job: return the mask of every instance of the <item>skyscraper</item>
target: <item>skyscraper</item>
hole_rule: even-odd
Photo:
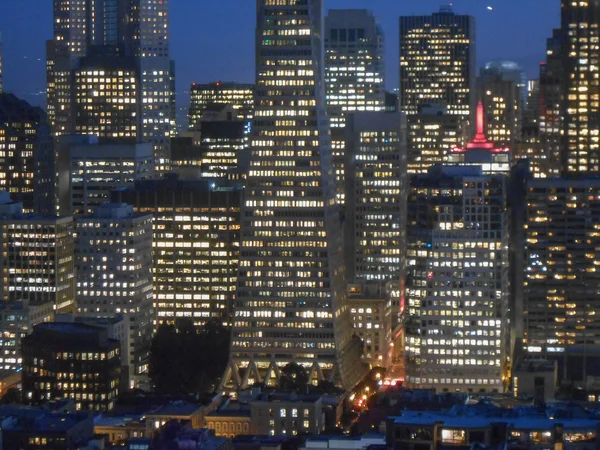
[[[3,89],[3,63],[2,59],[3,48],[2,39],[2,35],[0,32],[0,94],[2,93]]]
[[[73,71],[80,67],[80,60],[100,50],[105,51],[109,50],[120,57],[134,58],[136,76],[136,106],[141,113],[136,116],[141,124],[141,137],[146,142],[153,142],[156,168],[161,172],[168,169],[169,163],[172,93],[172,69],[169,54],[169,0],[54,0],[54,39],[47,42],[47,98],[49,119],[54,136],[73,133],[75,125],[75,107],[77,98],[73,88]],[[132,73],[127,73],[129,85]],[[102,105],[110,109],[112,105],[106,103]],[[107,67],[114,69],[114,61]],[[103,69],[98,66],[98,73]]]
[[[254,93],[254,85],[245,83],[225,82],[212,82],[214,83],[202,84],[192,83],[190,90],[190,105],[188,113],[189,123],[189,130],[195,130],[199,121],[203,118],[206,108],[211,104],[231,104],[237,113],[237,119],[248,121],[252,119],[253,115]]]
[[[502,371],[504,367],[508,337],[507,326],[508,264],[508,224],[506,212],[506,177],[499,175],[484,175],[480,167],[435,166],[428,174],[415,176],[411,181],[411,191],[408,201],[407,252],[409,272],[406,289],[408,302],[405,340],[406,384],[411,387],[434,387],[439,390],[503,392]]]
[[[336,201],[328,122],[325,111],[325,89],[323,75],[323,6],[321,0],[257,0],[256,61],[256,101],[252,137],[252,155],[243,209],[239,275],[229,364],[223,379],[223,389],[234,390],[258,382],[272,383],[278,379],[281,367],[293,361],[307,368],[310,381],[327,380],[348,388],[359,381],[363,368],[360,362],[360,343],[351,337],[351,318],[347,303],[340,222]]]
[[[45,113],[39,108],[33,107],[11,94],[3,93],[0,98],[0,189],[8,191],[15,201],[22,201],[25,212],[39,211],[45,214],[49,213],[52,202],[52,176],[53,150],[51,137]],[[50,174],[46,172],[50,167]]]
[[[148,374],[148,356],[151,338],[154,330],[152,261],[152,216],[148,214],[134,214],[132,205],[107,203],[99,207],[93,215],[77,218],[75,224],[77,235],[75,243],[75,265],[77,277],[77,316],[89,318],[112,318],[122,315],[126,321],[126,329],[133,347],[131,354],[121,354],[122,362],[128,369],[127,379],[129,387],[136,387]]]
[[[517,64],[509,61],[494,61],[486,64],[481,70],[477,82],[479,100],[482,101],[486,118],[486,134],[491,142],[503,147],[507,147],[514,151],[516,144],[519,139],[519,132],[521,128],[524,102],[522,93],[525,89],[524,77],[523,72]]]
[[[21,303],[26,306],[38,307],[45,306],[52,315],[74,312],[75,304],[73,222],[71,217],[47,217],[34,214],[23,214],[22,205],[13,209],[9,194],[5,192],[0,192],[0,208],[2,215],[0,222],[2,250],[0,261],[0,270],[7,275],[0,279],[0,291],[3,301],[11,303]]]
[[[242,193],[241,188],[218,188],[207,180],[179,180],[171,174],[160,180],[145,180],[136,182],[135,187],[113,191],[113,201],[131,204],[137,213],[153,214],[153,260],[156,324],[174,323],[179,319],[188,318],[199,326],[211,319],[222,320],[225,325],[229,325],[231,321],[239,258],[240,226],[240,208]]]
[[[568,179],[551,178],[543,180],[533,180],[528,183],[526,198],[526,269],[524,315],[524,346],[528,353],[535,357],[542,355],[547,358],[559,360],[559,378],[575,382],[586,381],[586,375],[599,376],[600,325],[597,312],[600,307],[598,292],[600,288],[600,273],[597,269],[600,259],[600,180],[592,178]]]
[[[378,284],[382,286],[388,281],[398,279],[404,268],[405,256],[402,251],[404,247],[406,210],[406,143],[407,133],[405,116],[400,113],[372,112],[351,114],[347,119],[346,188],[347,197],[346,202],[348,214],[344,224],[345,250],[348,283],[359,283],[364,282]]]
[[[476,103],[474,87],[476,73],[475,58],[475,28],[474,17],[454,14],[450,7],[443,7],[440,11],[429,16],[404,16],[400,18],[400,88],[399,103],[400,111],[410,115],[417,114],[419,106],[423,104],[445,104],[449,114],[456,114],[468,119]]]
[[[467,136],[467,129],[465,121],[458,115],[449,114],[446,107],[439,105],[421,105],[418,110],[419,113],[408,117],[408,127],[407,170],[409,174],[426,173],[431,165],[442,164],[452,149],[464,146]]]
[[[562,0],[562,52],[564,75],[563,95],[565,99],[564,112],[564,136],[563,171],[568,174],[585,172],[599,174],[600,170],[600,56],[600,0],[577,1]]]
[[[361,9],[345,9],[343,10],[329,10],[325,20],[325,75],[327,102],[327,111],[331,122],[332,134],[333,163],[338,185],[336,196],[341,205],[345,203],[344,180],[344,157],[346,145],[344,130],[347,115],[354,112],[375,111],[383,111],[385,102],[384,63],[384,34],[376,19],[370,11]]]

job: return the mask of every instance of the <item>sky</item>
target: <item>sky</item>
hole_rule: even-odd
[[[254,82],[254,50],[255,0],[170,0],[171,58],[175,60],[178,98],[178,108],[188,108],[186,92],[192,82],[229,81]],[[507,59],[521,64],[530,79],[537,78],[538,65],[544,58],[546,40],[560,23],[560,0],[453,0],[454,13],[474,15],[476,20],[477,67],[490,60]],[[52,37],[52,0],[0,0],[0,31],[3,43],[3,65],[4,89],[36,105],[43,105],[45,100],[45,41]],[[398,19],[400,15],[430,14],[449,2],[439,0],[325,0],[325,9],[338,8],[364,8],[372,10],[380,22],[386,37],[386,86],[391,90],[398,86]]]

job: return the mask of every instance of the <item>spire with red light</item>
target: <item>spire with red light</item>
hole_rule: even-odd
[[[476,116],[476,132],[475,136],[472,141],[468,143],[466,147],[467,149],[478,148],[485,148],[494,149],[494,144],[488,141],[485,134],[485,127],[484,110],[483,105],[481,100],[480,100],[477,107]]]

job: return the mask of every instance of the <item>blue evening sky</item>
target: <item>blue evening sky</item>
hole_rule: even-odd
[[[184,93],[192,81],[205,82],[216,80],[254,81],[254,46],[255,0],[170,0],[171,18],[171,56],[176,62],[178,101],[178,108],[186,107],[187,98]],[[490,60],[503,59],[514,60],[523,66],[529,78],[536,78],[538,65],[544,58],[546,39],[560,23],[560,0],[453,0],[453,8],[456,13],[474,15],[476,19],[477,37],[477,67]],[[5,89],[35,104],[44,104],[45,76],[45,40],[52,38],[52,0],[0,0],[0,32],[3,36],[4,74]],[[364,8],[372,10],[380,21],[386,36],[386,83],[389,90],[398,86],[398,19],[400,15],[429,14],[449,3],[437,0],[325,0],[325,8]]]

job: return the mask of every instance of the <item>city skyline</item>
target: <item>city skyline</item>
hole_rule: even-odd
[[[170,10],[171,57],[176,63],[178,94],[188,92],[191,82],[229,81],[254,82],[254,3],[241,0],[225,0],[216,4],[186,0],[171,1]],[[546,39],[551,36],[552,29],[560,26],[560,0],[550,0],[554,4],[541,9],[539,0],[511,0],[482,2],[478,0],[458,0],[453,2],[454,13],[475,15],[476,21],[477,51],[477,68],[489,60],[502,59],[514,60],[522,65],[529,78],[538,78],[538,64],[544,59]],[[5,91],[11,92],[35,105],[43,105],[45,101],[45,40],[52,37],[52,0],[24,0],[3,6],[8,12],[0,17],[0,31],[3,37]],[[326,0],[325,9],[338,9],[365,8],[371,10],[380,22],[387,39],[386,52],[386,89],[396,88],[398,83],[398,19],[401,15],[430,14],[449,3],[435,0],[405,0],[401,2],[390,0]],[[189,97],[185,94],[177,96],[178,108],[187,107]],[[221,37],[224,22],[229,24],[226,38]],[[30,27],[17,26],[25,20],[31,23]],[[221,58],[225,52],[237,57]],[[522,14],[513,14],[516,7]],[[505,32],[510,23],[510,33]],[[196,56],[189,57],[190,52]]]

